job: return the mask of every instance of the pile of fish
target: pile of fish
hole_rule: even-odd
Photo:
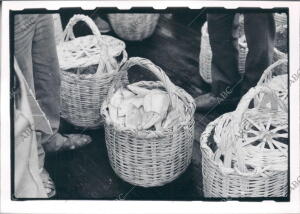
[[[147,89],[146,87],[142,87],[135,84],[127,85],[127,88],[119,88],[111,97],[108,104],[108,110],[110,118],[114,124],[131,129],[140,130],[160,130],[168,128],[173,126],[179,122],[185,114],[184,105],[182,101],[178,99],[175,106],[171,106],[170,97],[167,92],[160,89]]]

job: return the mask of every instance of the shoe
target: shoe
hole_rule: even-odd
[[[202,95],[201,95],[195,98],[195,99],[197,110],[202,111],[207,111],[217,107],[220,103],[221,100],[220,100],[215,96],[211,93],[207,93]]]
[[[58,133],[57,136],[55,136],[52,141],[46,144],[43,144],[43,146],[46,152],[56,152],[69,150],[73,150],[84,146],[90,143],[92,140],[90,136],[82,134],[68,134],[62,135]]]
[[[211,93],[206,93],[195,98],[196,106],[197,111],[211,111],[216,109],[218,111],[223,112],[221,113],[226,112],[233,111],[236,107],[238,103],[239,99],[230,97],[231,98],[224,98],[218,97]]]

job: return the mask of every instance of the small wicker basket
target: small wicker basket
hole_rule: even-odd
[[[110,36],[102,36],[93,21],[89,17],[82,15],[75,15],[67,25],[63,35],[63,39],[57,47],[61,73],[61,95],[62,117],[74,125],[79,127],[90,128],[98,127],[101,123],[100,110],[103,100],[106,96],[111,85],[114,79],[119,75],[119,68],[127,59],[127,55],[124,42]],[[94,35],[91,35],[75,38],[73,31],[73,26],[80,21],[84,21],[91,29]],[[126,81],[127,77],[124,72],[123,80]]]
[[[153,73],[160,81],[143,81],[135,83],[139,86],[144,86],[149,89],[164,88],[170,96],[171,104],[174,107],[179,100],[184,103],[185,109],[185,119],[181,121],[174,126],[167,129],[157,130],[133,130],[127,127],[121,127],[115,124],[110,120],[108,103],[112,94],[105,100],[101,109],[102,114],[105,119],[105,136],[109,159],[112,167],[116,174],[126,181],[134,185],[146,187],[160,186],[172,181],[184,172],[191,162],[194,132],[194,118],[195,104],[193,98],[182,89],[174,85],[169,79],[161,68],[155,65],[151,61],[141,58],[135,57],[130,59],[121,67],[122,72],[125,72],[134,65],[138,65],[147,69]],[[115,86],[116,90],[123,86]]]
[[[211,67],[212,55],[211,48],[209,40],[209,35],[207,29],[207,22],[202,26],[201,48],[199,56],[199,72],[204,81],[210,84],[212,83],[211,71]],[[245,72],[245,64],[248,51],[245,35],[243,35],[243,36],[239,38],[239,61],[238,65],[240,74]],[[274,51],[273,62],[275,62],[280,59],[287,58],[287,54],[284,53],[280,51],[276,48],[274,48]]]
[[[115,33],[121,38],[125,40],[132,41],[140,41],[145,39],[151,36],[153,33],[156,27],[160,15],[158,14],[134,13],[117,13],[113,14],[108,14],[108,18],[111,25]]]
[[[251,89],[243,98],[234,112],[226,113],[209,124],[201,136],[200,143],[201,141],[203,185],[204,196],[218,198],[263,197],[286,197],[288,190],[288,121],[287,112],[279,110],[278,98],[270,88],[259,86]],[[261,93],[264,93],[266,99],[255,108],[249,108],[253,98]],[[271,102],[271,107],[266,105],[268,100]]]

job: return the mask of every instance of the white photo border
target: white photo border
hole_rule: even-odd
[[[1,36],[1,97],[1,133],[1,151],[0,155],[1,165],[1,195],[0,213],[128,213],[132,214],[137,213],[170,213],[174,214],[179,213],[281,213],[300,213],[300,187],[290,192],[290,202],[276,202],[272,201],[254,202],[240,202],[236,201],[218,202],[196,201],[132,201],[80,200],[45,200],[23,201],[11,201],[11,176],[10,162],[11,158],[10,145],[10,104],[9,100],[10,80],[10,58],[9,25],[9,14],[10,10],[21,10],[27,8],[45,8],[51,10],[56,10],[62,7],[80,7],[83,9],[95,9],[95,7],[117,7],[120,9],[129,9],[132,7],[153,7],[156,9],[164,9],[168,7],[188,7],[192,9],[198,9],[204,7],[223,7],[232,9],[240,7],[258,7],[266,9],[278,7],[285,8],[289,8],[289,66],[290,76],[299,71],[300,47],[299,39],[300,31],[300,2],[282,1],[172,1],[6,1],[2,3]],[[299,180],[300,172],[300,167],[299,158],[300,154],[299,133],[299,82],[290,86],[290,175],[290,182]]]

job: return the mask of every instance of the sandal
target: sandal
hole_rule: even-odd
[[[43,185],[44,187],[48,198],[51,198],[55,196],[56,194],[56,190],[55,185],[53,181],[46,170],[43,168],[40,174],[42,179]]]
[[[60,135],[55,138],[56,140],[51,142],[44,145],[44,148],[46,152],[56,152],[60,151],[73,150],[84,146],[90,143],[92,140],[90,136],[82,134],[69,134],[63,135],[57,134]]]

